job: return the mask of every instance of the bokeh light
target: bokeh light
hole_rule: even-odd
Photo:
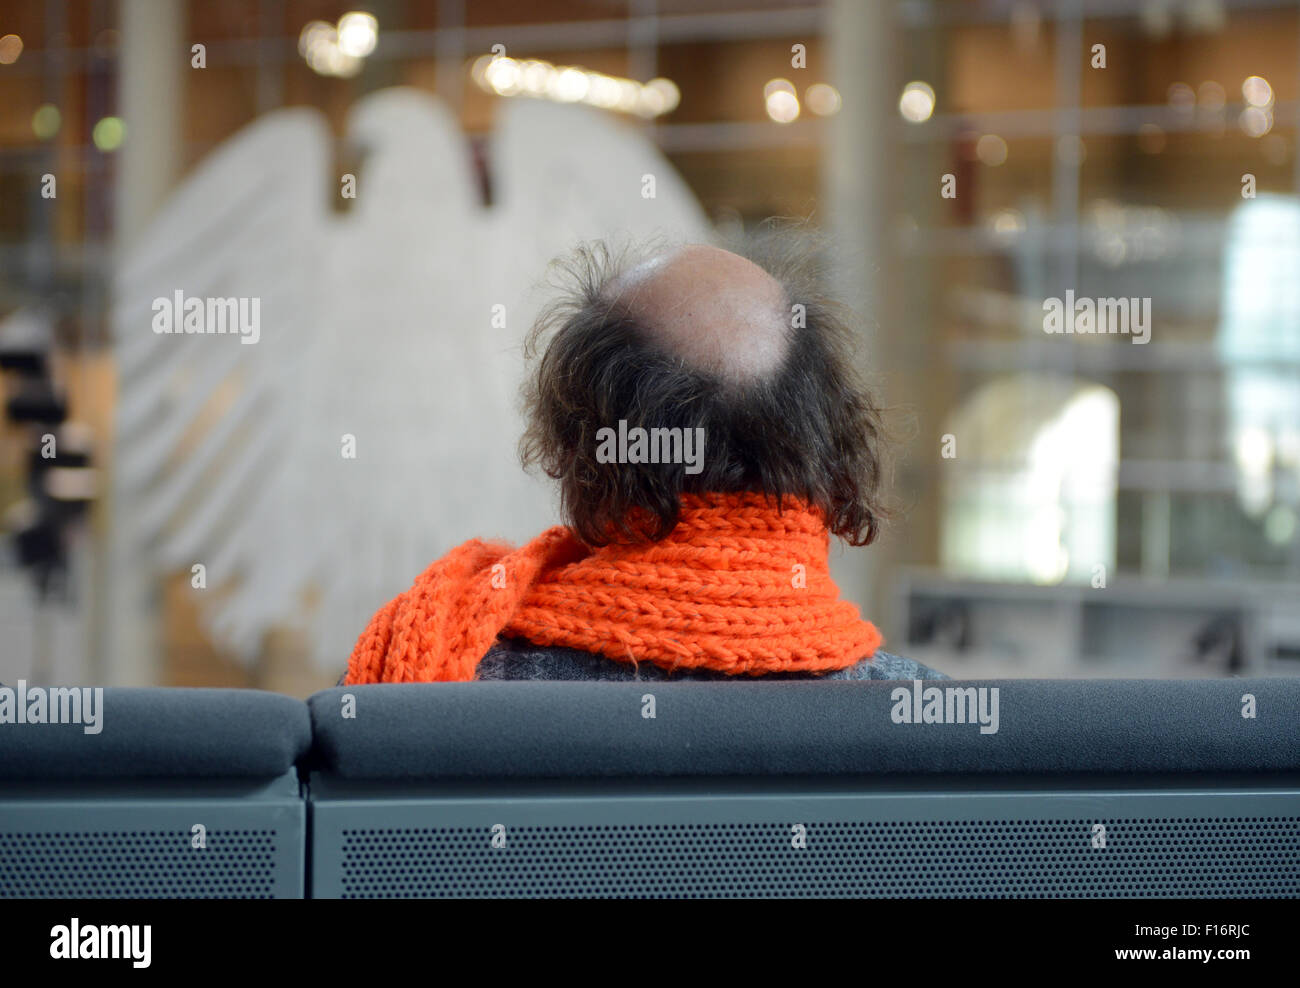
[[[985,134],[980,137],[976,144],[976,155],[982,163],[992,166],[999,166],[1007,160],[1008,148],[1006,141],[998,135],[992,134]]]
[[[804,101],[810,111],[819,116],[831,116],[838,112],[842,105],[842,99],[839,92],[833,86],[823,83],[816,83],[806,88]]]
[[[933,113],[936,103],[935,91],[927,83],[920,81],[911,81],[905,86],[899,100],[899,110],[902,116],[911,123],[920,123],[929,119]]]
[[[37,137],[43,140],[48,140],[57,134],[61,126],[61,114],[57,107],[49,103],[40,105],[32,115],[32,130]]]
[[[800,113],[799,102],[793,86],[787,79],[772,79],[764,85],[765,107],[768,117],[778,123],[789,123],[797,119]]]
[[[16,34],[7,34],[0,38],[0,64],[13,64],[21,55],[23,48],[23,40]]]
[[[109,152],[117,150],[122,144],[125,134],[125,127],[123,122],[119,117],[109,116],[100,119],[95,125],[92,132],[92,140],[97,149],[103,152]]]

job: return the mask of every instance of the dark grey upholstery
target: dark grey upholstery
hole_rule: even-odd
[[[1004,680],[926,683],[930,688],[998,688],[999,730],[988,734],[971,724],[899,724],[891,719],[895,690],[911,691],[912,683],[895,681],[743,683],[486,682],[335,687],[309,698],[319,768],[338,777],[362,780],[451,778],[944,773],[1127,773],[1300,772],[1300,679],[1185,681],[1108,680],[1102,681]],[[655,696],[655,719],[642,717],[643,695]],[[1257,716],[1243,717],[1243,695],[1253,694]],[[345,694],[355,696],[355,718],[342,716]]]
[[[301,701],[275,693],[237,689],[153,689],[107,688],[103,692],[103,717],[101,733],[86,734],[81,724],[0,724],[0,779],[55,781],[76,779],[245,778],[271,778],[284,774],[309,750],[311,739],[307,708]]]

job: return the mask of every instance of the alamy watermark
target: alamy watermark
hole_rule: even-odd
[[[187,297],[178,288],[171,297],[156,297],[152,304],[152,329],[155,334],[240,334],[242,344],[254,344],[260,340],[260,297]]]
[[[16,687],[0,687],[0,725],[13,724],[82,724],[84,734],[99,734],[103,727],[103,688],[28,687],[25,680],[19,679]]]
[[[139,969],[148,968],[151,963],[151,926],[138,924],[125,925],[91,924],[81,925],[78,917],[72,917],[68,925],[56,925],[51,928],[50,956],[54,959],[131,959],[133,967]]]
[[[995,687],[925,686],[923,680],[913,680],[911,689],[902,685],[893,689],[890,696],[894,704],[891,710],[891,720],[896,724],[979,724],[980,734],[997,734],[999,727],[999,688]]]
[[[705,439],[704,428],[627,428],[627,421],[619,419],[617,431],[607,426],[596,431],[597,444],[596,457],[598,463],[641,464],[686,463],[685,473],[694,475],[702,472]]]
[[[1101,335],[1112,334],[1131,335],[1133,344],[1147,344],[1151,334],[1151,298],[1076,298],[1073,290],[1068,290],[1064,299],[1049,296],[1043,303],[1043,331],[1049,334]]]

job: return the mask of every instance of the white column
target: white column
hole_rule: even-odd
[[[827,142],[823,152],[821,216],[835,249],[834,292],[863,317],[865,325],[864,357],[871,380],[880,378],[877,358],[888,351],[880,342],[880,328],[891,324],[887,291],[891,249],[888,239],[892,224],[890,162],[895,159],[893,144],[897,127],[894,53],[898,45],[891,3],[832,0],[827,6],[826,39],[829,51],[829,79],[842,96],[842,110],[828,121]],[[845,597],[863,606],[866,618],[875,618],[884,598],[875,584],[879,568],[879,550],[869,549],[832,549],[832,571]]]
[[[181,114],[186,72],[190,71],[190,44],[185,32],[184,0],[120,0],[118,106],[126,131],[119,151],[115,205],[115,253],[119,258],[139,237],[173,189],[182,167]],[[107,479],[102,498],[96,503],[94,525],[100,535],[95,556],[93,610],[90,631],[91,679],[107,685],[149,685],[157,682],[160,668],[157,588],[146,564],[130,542],[133,508],[116,490],[113,449],[99,451]]]
[[[190,70],[190,44],[185,35],[185,7],[182,0],[120,0],[120,52],[118,61],[119,113],[125,124],[125,139],[118,156],[115,222],[118,248],[132,244],[171,191],[182,167],[181,114],[186,72]]]

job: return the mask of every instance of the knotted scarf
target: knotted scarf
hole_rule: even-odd
[[[827,672],[847,667],[873,654],[882,641],[877,628],[861,619],[855,606],[841,599],[828,569],[829,535],[822,514],[797,501],[784,500],[780,510],[760,494],[683,495],[679,522],[665,540],[588,548],[565,526],[554,527],[519,548],[475,539],[463,544],[432,564],[409,589],[381,608],[361,635],[350,658],[346,683],[473,680],[477,664],[500,636],[523,638],[537,646],[574,648],[622,662],[648,662],[668,670],[687,669],[754,675],[788,671]]]

